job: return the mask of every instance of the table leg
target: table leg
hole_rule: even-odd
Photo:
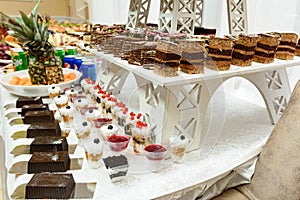
[[[130,72],[126,70],[113,63],[106,60],[103,60],[97,76],[97,81],[103,89],[112,94],[119,94],[129,73]]]
[[[286,69],[276,69],[267,71],[263,72],[260,72],[248,74],[242,76],[253,83],[257,88],[263,97],[271,120],[271,123],[274,124],[277,122],[285,109],[290,98],[291,92],[287,75]]]

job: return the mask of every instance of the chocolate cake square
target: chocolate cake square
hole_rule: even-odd
[[[68,152],[68,145],[67,141],[65,137],[49,136],[38,136],[40,137],[35,137],[34,141],[31,143],[30,148],[30,154],[32,154],[35,152],[51,152],[64,151]]]
[[[34,175],[26,186],[25,198],[28,199],[69,199],[74,197],[75,186],[76,184],[75,182],[72,174],[47,173],[39,173],[41,174],[36,174]]]
[[[31,158],[28,163],[28,174],[32,173],[51,172],[64,172],[70,169],[70,160],[68,152],[64,151],[59,151],[57,152],[35,152],[33,153]]]
[[[36,104],[42,104],[43,102],[42,103],[42,98],[40,97],[19,97],[16,102],[16,108],[21,108],[25,105]]]
[[[26,112],[31,111],[45,110],[49,110],[48,104],[28,104],[30,105],[26,105],[22,106],[21,111],[21,116],[24,116]]]
[[[123,180],[125,176],[126,176],[128,171],[128,166],[129,168],[127,157],[123,155],[118,155],[120,156],[111,156],[103,159],[105,166],[108,170],[109,174],[109,176],[112,182],[117,182]]]
[[[30,124],[29,128],[27,130],[27,138],[34,138],[38,136],[61,136],[61,131],[59,123],[56,121],[53,122],[43,123]]]
[[[28,111],[24,116],[23,120],[24,124],[42,123],[45,122],[55,122],[53,112],[48,110],[39,110],[37,111]]]

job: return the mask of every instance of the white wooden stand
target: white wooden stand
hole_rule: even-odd
[[[142,27],[143,25],[147,23],[148,16],[151,2],[151,0],[131,0],[130,3],[128,15],[128,20],[126,26],[128,28],[135,28]]]
[[[247,34],[248,33],[248,29],[247,10],[247,1],[245,0],[227,0],[228,19],[229,27],[229,33],[234,35],[238,35],[239,33],[243,33]]]

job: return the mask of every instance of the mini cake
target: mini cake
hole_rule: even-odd
[[[181,49],[179,45],[175,43],[164,41],[163,42],[162,40],[158,42],[156,50],[155,59],[154,71],[159,74],[163,76],[171,77],[173,76],[177,76],[178,74],[179,65],[181,57]]]
[[[49,87],[48,90],[49,97],[53,99],[55,97],[60,95],[61,93],[61,88],[58,86],[51,86],[53,87]]]
[[[100,132],[102,136],[104,141],[106,141],[108,136],[112,134],[117,134],[118,130],[118,127],[112,124],[107,124],[109,125],[105,125],[101,126],[100,131]]]
[[[183,134],[179,134],[181,135],[173,136],[169,139],[170,152],[171,156],[171,157],[175,162],[182,163],[184,159],[185,154],[190,143],[190,140]]]
[[[180,62],[180,70],[183,72],[190,74],[196,74],[203,73],[204,71],[205,50],[205,41],[203,40],[199,41],[195,40],[184,40],[179,42],[179,44],[183,50],[181,55],[182,55]]]
[[[118,155],[120,156],[111,156],[103,159],[105,166],[109,173],[109,176],[112,182],[116,182],[121,181],[124,179],[127,174],[129,166],[128,163],[127,157],[123,155]]]
[[[67,141],[65,137],[51,136],[38,136],[40,137],[36,137],[30,145],[30,154],[32,154],[35,152],[49,152],[64,151],[68,152],[68,145]]]
[[[73,107],[69,105],[64,107],[63,107],[59,109],[60,114],[62,118],[62,119],[66,126],[70,127],[73,123],[74,119],[73,114]]]
[[[31,105],[26,105],[22,106],[21,112],[21,116],[24,116],[26,112],[31,111],[45,110],[49,110],[48,104],[29,104]]]
[[[295,54],[296,56],[300,56],[300,37],[298,40],[297,46],[296,44]]]
[[[32,173],[51,172],[64,172],[70,169],[70,160],[68,152],[64,151],[59,151],[55,152],[33,152],[32,156],[28,162],[28,174]]]
[[[143,46],[141,53],[141,62],[144,67],[147,66],[153,67],[155,62],[155,58],[156,52],[157,42],[146,42]]]
[[[48,110],[39,110],[37,111],[29,111],[25,113],[23,120],[24,124],[40,123],[44,122],[48,122],[55,121],[54,118],[53,112],[52,112]]]
[[[101,161],[103,152],[103,149],[104,145],[99,136],[96,132],[92,132],[88,137],[82,140],[82,143],[85,150],[85,154],[86,156],[87,162],[90,168],[97,168],[101,165]]]
[[[87,121],[82,121],[84,122],[77,124],[78,123],[73,124],[75,125],[75,132],[78,138],[79,139],[83,139],[87,137],[88,137],[91,132],[92,126],[91,122]]]
[[[43,104],[42,99],[41,97],[19,97],[16,102],[16,108],[21,108],[25,105],[36,104]]]
[[[61,136],[61,130],[58,122],[54,121],[53,122],[39,123],[34,124],[30,124],[29,128],[27,130],[27,138],[34,138],[40,136]]]
[[[73,102],[75,109],[79,112],[81,108],[85,108],[88,107],[88,101],[86,97],[82,97],[84,98],[78,98]]]
[[[125,37],[127,36],[115,36],[114,39],[113,51],[113,55],[117,57],[121,57],[122,53],[123,46],[125,41]]]
[[[112,108],[116,106],[115,105],[117,101],[117,99],[112,96],[111,95],[108,99],[107,97],[107,100],[105,104],[106,113],[108,117],[112,117]]]
[[[152,142],[150,141],[149,141],[151,137],[151,129],[149,124],[145,122],[139,121],[138,120],[133,128],[132,126],[132,130],[133,148],[134,152],[138,154],[143,152],[145,147]]]
[[[215,37],[217,38],[210,38],[209,42],[208,53],[208,58],[206,61],[206,67],[217,71],[228,70],[230,69],[231,60],[232,58],[233,42],[231,39],[225,38],[221,38]]]
[[[275,57],[275,53],[277,49],[279,42],[279,38],[281,38],[277,35],[265,34],[258,34],[259,39],[257,45],[255,49],[255,53],[253,59],[255,62],[267,64],[273,62]]]
[[[298,36],[297,34],[293,33],[282,33],[281,32],[280,37],[281,35],[280,40],[277,50],[275,54],[275,58],[286,60],[292,60],[294,57],[295,50],[297,42]]]
[[[254,51],[258,41],[258,37],[254,35],[246,35],[240,34],[235,42],[233,51],[232,56],[232,63],[233,65],[242,66],[251,66],[252,60],[253,62]]]
[[[55,97],[54,96],[54,101],[57,107],[57,108],[61,108],[68,105],[68,101],[69,99],[67,95],[59,95]]]
[[[25,197],[27,199],[69,199],[74,197],[75,191],[75,185],[76,185],[72,174],[54,173],[42,173],[38,174],[35,174],[31,179],[26,186],[26,190]]]

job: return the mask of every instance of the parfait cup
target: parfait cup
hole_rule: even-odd
[[[103,142],[97,133],[93,132],[88,136],[88,137],[82,140],[83,145],[85,152],[86,159],[88,166],[92,169],[100,168],[102,160],[104,143]]]
[[[161,169],[163,165],[163,162],[166,156],[167,152],[167,148],[160,144],[149,144],[151,145],[147,145],[144,149],[146,158],[147,158],[147,166],[150,171],[153,171]]]
[[[173,162],[178,163],[183,163],[185,158],[186,153],[191,144],[193,140],[192,138],[187,135],[183,134],[178,134],[180,135],[177,135],[170,137],[169,141],[170,155]]]
[[[128,146],[130,140],[130,136],[129,136],[122,134],[112,134],[108,136],[107,141],[109,147],[112,152],[117,152],[119,153],[125,150]]]

